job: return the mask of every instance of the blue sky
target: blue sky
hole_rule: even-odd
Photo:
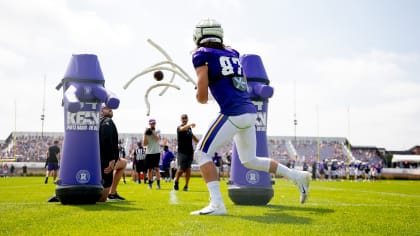
[[[418,27],[420,2],[412,0],[394,1],[373,0],[369,1],[283,1],[221,0],[211,1],[193,0],[171,1],[134,1],[93,0],[79,1],[51,0],[30,1],[18,0],[12,1],[0,0],[0,107],[2,114],[0,125],[0,139],[6,138],[15,127],[17,131],[41,131],[41,121],[44,77],[46,78],[45,131],[63,131],[64,121],[61,104],[62,92],[54,89],[64,74],[72,54],[91,53],[98,55],[105,78],[107,88],[116,93],[121,100],[121,106],[115,113],[115,120],[120,132],[141,133],[147,125],[147,120],[153,116],[163,133],[174,133],[181,113],[189,113],[191,121],[197,122],[196,133],[202,133],[218,111],[216,104],[200,105],[195,100],[195,92],[192,85],[178,78],[174,82],[181,87],[181,91],[170,89],[162,96],[158,96],[159,88],[150,93],[151,113],[147,118],[143,96],[148,87],[155,84],[150,74],[139,78],[126,90],[121,88],[130,78],[144,69],[164,59],[162,55],[147,42],[148,37],[159,45],[191,76],[195,76],[191,63],[191,52],[194,48],[192,37],[193,26],[202,18],[214,18],[221,22],[225,32],[225,42],[244,54],[256,54],[261,56],[274,91],[273,97],[269,100],[268,123],[268,135],[291,136],[295,135],[293,122],[295,111],[297,117],[296,136],[329,136],[348,137],[353,145],[376,146],[391,149],[407,149],[420,143],[420,127],[418,123],[420,116],[420,31]]]

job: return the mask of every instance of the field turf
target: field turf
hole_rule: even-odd
[[[284,179],[276,179],[274,187],[274,196],[267,206],[242,206],[233,204],[229,197],[225,181],[221,182],[223,195],[228,211],[228,216],[190,216],[188,212],[200,209],[208,204],[209,195],[201,178],[197,177],[192,179],[189,192],[172,191],[172,183],[162,182],[162,190],[149,190],[146,185],[127,181],[127,185],[121,182],[118,188],[119,194],[125,197],[126,201],[100,203],[89,205],[63,205],[59,203],[48,203],[47,199],[55,192],[55,184],[44,184],[44,177],[9,177],[0,179],[0,235],[199,235],[203,236],[212,235],[361,235],[420,235],[420,181],[404,181],[382,180],[375,182],[327,182],[316,181],[311,183],[310,199],[303,205],[298,203],[299,193],[292,183]],[[181,179],[180,188],[182,189],[184,179]]]

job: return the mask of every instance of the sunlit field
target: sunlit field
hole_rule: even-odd
[[[55,193],[55,184],[43,184],[44,177],[10,177],[0,179],[0,235],[375,235],[420,235],[419,221],[420,217],[420,181],[398,181],[382,180],[375,182],[312,182],[310,197],[305,205],[298,204],[299,193],[292,183],[283,179],[276,179],[274,187],[274,196],[267,206],[241,206],[233,204],[228,196],[227,185],[223,179],[221,185],[228,212],[228,216],[190,216],[188,212],[200,209],[207,205],[209,196],[201,178],[193,178],[188,192],[172,190],[173,183],[161,182],[162,190],[149,190],[146,185],[128,181],[119,185],[119,194],[125,197],[126,201],[99,203],[91,205],[63,205],[59,203],[48,203],[47,199]],[[179,186],[183,186],[182,178]]]

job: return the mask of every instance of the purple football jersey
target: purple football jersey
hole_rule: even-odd
[[[240,115],[246,113],[256,113],[256,109],[247,92],[247,86],[239,58],[239,54],[235,49],[227,48],[224,50],[202,47],[201,47],[195,51],[192,56],[192,61],[195,69],[196,68],[207,64],[208,68],[209,87],[211,93],[219,105],[220,109],[220,113],[230,116]]]

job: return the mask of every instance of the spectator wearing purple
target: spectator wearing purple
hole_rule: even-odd
[[[218,179],[220,180],[220,171],[222,167],[222,159],[220,155],[216,152],[215,152],[213,157],[212,158],[214,164],[215,164],[217,172]]]
[[[169,170],[170,172],[170,167],[171,163],[175,158],[175,157],[172,151],[170,151],[168,146],[166,145],[165,144],[164,149],[162,156],[162,169],[164,172],[164,177],[166,182],[170,182],[171,180]]]

